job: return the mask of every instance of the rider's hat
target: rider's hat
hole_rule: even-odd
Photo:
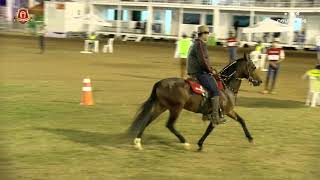
[[[209,33],[209,29],[208,26],[204,25],[202,25],[198,27],[198,34],[207,33]]]

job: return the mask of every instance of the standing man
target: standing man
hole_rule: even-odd
[[[316,44],[317,48],[316,46],[317,50],[317,59],[319,66],[320,64],[320,35],[318,35],[316,39]]]
[[[89,51],[94,51],[95,47],[95,41],[97,38],[97,36],[93,31],[89,36],[88,38],[90,41],[88,45],[89,47]]]
[[[39,42],[40,54],[43,54],[45,51],[45,37],[46,31],[44,23],[43,25],[41,25],[39,26],[37,34],[38,34],[39,38]]]
[[[298,35],[298,43],[299,47],[297,47],[301,50],[305,49],[304,48],[305,38],[305,32],[303,29]]]
[[[267,58],[269,66],[268,69],[267,77],[265,85],[265,90],[264,88],[263,94],[272,93],[270,94],[275,94],[274,89],[276,81],[277,76],[280,68],[280,63],[285,59],[285,55],[284,51],[279,45],[279,38],[275,38],[270,49],[267,50]],[[269,81],[272,76],[272,79],[271,86],[269,89]]]
[[[185,77],[186,73],[186,63],[190,47],[192,44],[192,40],[185,34],[183,34],[181,39],[178,42],[178,50],[180,61],[180,77],[183,78]]]
[[[233,32],[229,32],[229,38],[227,40],[227,45],[229,57],[229,61],[230,63],[236,60],[237,56],[237,49],[238,43],[236,38]]]
[[[260,40],[259,42],[258,40],[258,43],[255,48],[255,51],[259,52],[260,54],[263,53],[263,52],[265,48],[265,47]]]
[[[194,42],[190,49],[188,57],[187,66],[187,70],[189,75],[196,78],[200,83],[203,87],[207,89],[209,93],[212,109],[212,113],[208,115],[204,113],[204,118],[208,118],[210,120],[215,124],[225,123],[227,121],[223,117],[223,113],[221,113],[219,98],[220,94],[217,85],[216,81],[213,76],[213,70],[210,65],[208,56],[208,52],[206,42],[208,41],[209,29],[206,25],[201,25],[203,26],[198,27],[198,38]]]

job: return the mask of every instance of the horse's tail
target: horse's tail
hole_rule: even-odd
[[[128,130],[129,135],[136,137],[140,131],[141,129],[145,127],[152,117],[152,109],[157,100],[156,90],[158,87],[160,83],[160,81],[155,84],[154,84],[150,97],[142,104],[137,113],[133,122]]]

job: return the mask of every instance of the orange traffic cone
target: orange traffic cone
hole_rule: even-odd
[[[92,105],[94,104],[92,94],[91,80],[89,78],[85,78],[84,80],[83,78],[84,87],[82,89],[82,99],[80,104],[83,105]]]

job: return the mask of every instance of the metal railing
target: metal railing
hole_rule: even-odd
[[[110,2],[114,3],[121,2],[140,2],[147,3],[145,2],[154,3],[167,3],[184,4],[188,4],[207,5],[228,6],[241,6],[262,7],[320,7],[320,0],[281,0],[283,1],[277,0],[93,0],[96,2]]]

